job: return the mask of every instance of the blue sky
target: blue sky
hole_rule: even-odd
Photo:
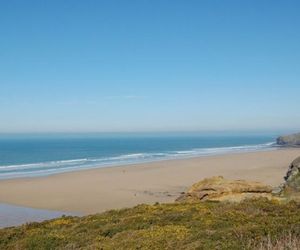
[[[255,0],[251,1],[197,1],[134,0],[130,1],[60,1],[17,1],[11,0],[0,2],[0,132],[60,132],[169,131],[242,130],[290,131],[300,129],[300,48],[300,1]]]

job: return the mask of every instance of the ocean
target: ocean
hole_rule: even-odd
[[[220,154],[268,150],[276,149],[275,142],[276,135],[231,134],[205,134],[189,133],[177,134],[173,133],[157,134],[150,133],[148,134],[69,134],[45,135],[4,135],[0,136],[0,179],[7,179],[25,177],[43,176],[77,170],[105,167],[109,167],[160,160],[186,158],[190,157],[216,155]]]

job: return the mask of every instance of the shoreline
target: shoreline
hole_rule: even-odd
[[[74,173],[77,173],[89,171],[99,170],[114,169],[121,168],[140,167],[145,165],[158,163],[189,160],[201,158],[208,158],[229,155],[236,155],[252,153],[261,152],[266,152],[278,150],[299,149],[300,152],[300,147],[280,147],[276,148],[270,148],[252,151],[234,152],[229,152],[207,155],[203,155],[185,156],[173,158],[169,158],[155,159],[136,162],[128,163],[124,163],[109,165],[97,166],[84,168],[80,168],[68,171],[54,173],[38,175],[20,177],[8,178],[0,178],[0,183],[4,181],[25,180],[33,180],[39,178],[46,178],[54,176],[66,175]]]
[[[198,158],[209,157],[214,157],[228,155],[245,154],[250,153],[261,152],[265,152],[277,150],[282,150],[291,149],[289,148],[268,148],[266,149],[256,150],[252,151],[234,152],[229,152],[207,155],[200,155],[186,156],[176,157],[172,158],[172,157],[168,158],[154,159],[128,163],[124,163],[103,165],[96,166],[83,168],[78,168],[70,170],[65,171],[46,174],[28,176],[18,177],[4,178],[0,178],[0,181],[14,180],[31,179],[40,178],[53,176],[60,175],[77,172],[93,170],[106,169],[114,168],[127,167],[132,167],[138,165],[150,164],[152,163],[169,161],[186,160]],[[300,147],[296,147],[294,148],[298,148]]]
[[[258,181],[274,186],[278,185],[283,182],[283,177],[289,165],[300,153],[300,148],[281,148],[276,150],[224,154],[220,155],[195,157],[182,159],[166,160],[110,167],[103,167],[63,173],[39,177],[29,177],[4,180],[0,180],[0,203],[42,209],[81,213],[86,214],[101,212],[111,209],[130,207],[142,203],[152,204],[156,202],[172,202],[192,184],[204,178],[219,175],[232,179],[244,179]]]
[[[268,143],[265,143],[252,145],[232,146],[224,147],[202,148],[189,150],[165,152],[163,153],[133,153],[95,159],[91,158],[56,160],[41,162],[25,163],[21,164],[5,165],[0,166],[0,181],[3,180],[29,178],[42,177],[78,171],[94,169],[116,167],[150,163],[162,161],[188,159],[193,158],[214,156],[230,154],[236,154],[262,151],[277,150],[281,147],[274,146],[272,141]],[[52,164],[57,164],[60,166],[56,168],[52,166],[49,168]],[[112,162],[100,162],[104,159],[108,160]],[[35,168],[40,165],[40,167],[36,171]],[[10,168],[12,168],[13,172],[10,172]],[[65,166],[60,164],[67,164]],[[1,170],[4,170],[3,174]],[[93,163],[95,161],[98,163]],[[19,171],[17,170],[21,167]]]

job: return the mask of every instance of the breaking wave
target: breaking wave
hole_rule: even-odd
[[[245,152],[251,152],[255,151],[276,149],[276,145],[273,143],[264,143],[266,144],[251,145],[228,147],[202,148],[191,149],[191,150],[142,153],[134,153],[108,157],[75,159],[43,162],[37,163],[13,165],[6,165],[0,166],[0,179],[5,179],[25,177],[41,176],[79,170],[103,167],[116,166],[163,160],[185,158],[200,156],[220,155],[221,154]]]

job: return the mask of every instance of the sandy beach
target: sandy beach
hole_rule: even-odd
[[[5,203],[36,208],[62,211],[77,212],[85,214],[100,212],[110,209],[129,207],[142,203],[151,204],[157,202],[171,202],[181,193],[194,183],[204,178],[219,175],[233,179],[242,179],[260,181],[275,186],[283,182],[283,177],[291,161],[300,155],[300,148],[291,148],[257,152],[202,157],[174,160],[170,160],[132,165],[79,171],[43,177],[4,180],[0,181],[0,203]]]

